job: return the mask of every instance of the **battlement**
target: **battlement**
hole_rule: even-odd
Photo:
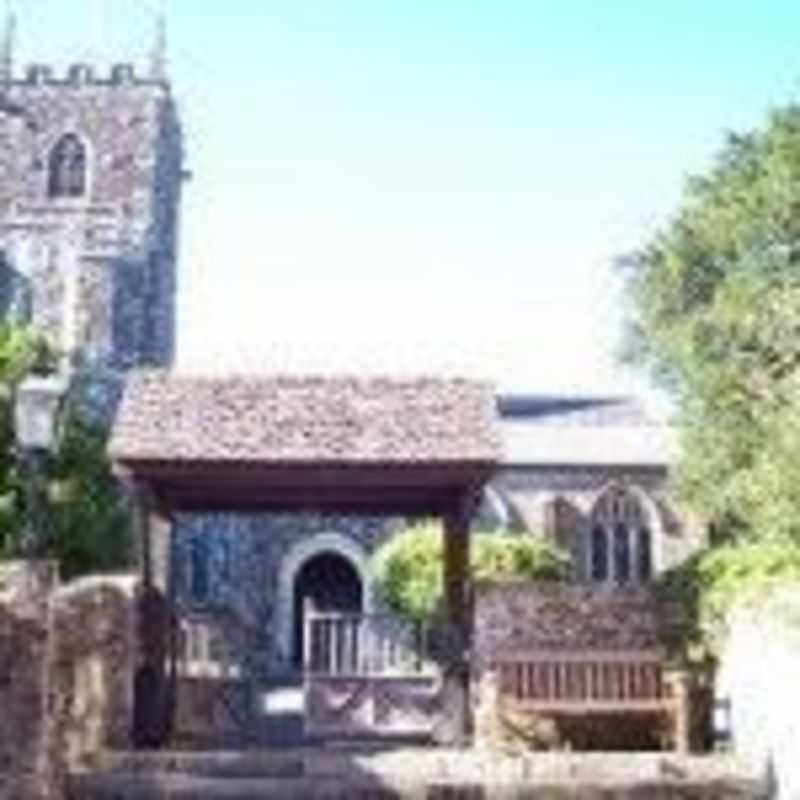
[[[156,79],[148,75],[139,75],[132,63],[114,63],[105,74],[99,76],[93,66],[85,63],[76,63],[70,65],[64,70],[57,73],[51,65],[43,64],[33,64],[28,66],[22,77],[13,77],[11,83],[17,86],[102,87],[152,86],[165,86],[167,82],[161,79]]]

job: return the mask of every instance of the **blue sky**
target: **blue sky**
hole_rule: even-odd
[[[797,99],[800,75],[800,5],[788,2],[597,2],[517,0],[447,0],[417,4],[392,0],[228,0],[168,0],[171,75],[187,127],[188,165],[195,177],[187,187],[181,236],[179,362],[196,370],[268,369],[462,372],[492,377],[507,389],[608,392],[642,388],[639,380],[614,364],[622,311],[612,258],[646,240],[677,205],[685,176],[706,169],[725,132],[758,126],[771,106]],[[146,61],[157,3],[141,0],[16,0],[21,61]]]

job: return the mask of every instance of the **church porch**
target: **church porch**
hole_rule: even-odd
[[[157,594],[174,607],[172,520],[179,513],[317,512],[442,517],[445,531],[445,595],[449,652],[442,666],[439,710],[433,733],[441,743],[466,743],[470,731],[469,676],[470,621],[467,580],[470,519],[498,458],[493,395],[488,386],[464,381],[329,378],[187,379],[161,373],[135,374],[127,388],[111,442],[111,452],[120,473],[131,488],[138,511],[139,555],[145,597]],[[136,726],[142,746],[161,746],[167,742],[176,710],[178,631],[174,620],[164,628],[163,619],[151,636],[145,636],[138,681]],[[159,615],[143,605],[142,630],[147,630]],[[239,679],[232,690],[250,692],[252,687]],[[240,724],[249,735],[256,733],[246,715]],[[244,706],[253,709],[253,697],[244,698]]]

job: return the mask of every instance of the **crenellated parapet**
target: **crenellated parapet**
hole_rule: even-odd
[[[21,75],[11,74],[10,79],[10,86],[102,87],[126,87],[134,85],[145,86],[162,86],[168,84],[164,78],[154,77],[149,73],[141,74],[133,63],[115,63],[101,73],[92,65],[84,63],[74,63],[61,70],[49,64],[37,63],[27,66]]]

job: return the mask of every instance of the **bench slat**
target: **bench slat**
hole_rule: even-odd
[[[617,652],[551,653],[538,651],[530,658],[524,660],[520,654],[514,654],[512,658],[499,657],[494,662],[499,674],[498,686],[501,695],[510,695],[520,701],[571,704],[611,703],[628,706],[638,703],[662,702],[666,697],[660,654],[651,651],[637,652]]]

